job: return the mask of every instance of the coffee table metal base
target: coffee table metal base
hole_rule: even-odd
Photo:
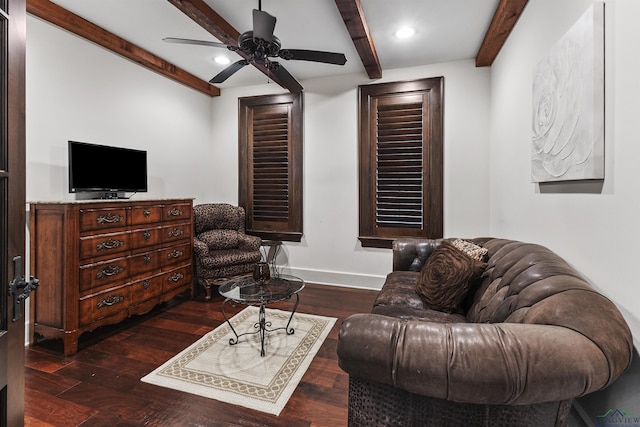
[[[222,313],[227,323],[235,336],[229,339],[229,345],[237,345],[241,336],[260,334],[260,339],[261,347],[260,356],[263,357],[265,356],[264,342],[266,333],[281,330],[286,330],[287,335],[291,335],[295,332],[294,328],[289,328],[290,325],[299,303],[299,294],[295,294],[296,300],[294,306],[286,326],[275,328],[271,328],[272,324],[271,322],[266,320],[265,307],[265,303],[260,303],[259,310],[259,316],[258,321],[254,325],[256,331],[237,334],[224,310],[224,306],[229,299],[225,299],[222,305]]]

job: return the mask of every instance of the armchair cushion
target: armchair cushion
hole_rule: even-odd
[[[209,255],[201,260],[201,264],[205,269],[210,268],[218,268],[216,267],[235,265],[254,264],[259,261],[260,254],[258,252],[257,259],[255,253],[236,249],[223,250],[211,251]]]
[[[205,243],[210,250],[228,249],[238,247],[239,238],[239,234],[237,231],[226,229],[218,229],[206,231],[198,235],[199,240]]]

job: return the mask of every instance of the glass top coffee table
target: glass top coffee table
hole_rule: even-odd
[[[294,334],[294,329],[289,327],[299,303],[299,293],[304,287],[304,281],[298,277],[287,275],[280,275],[279,277],[275,277],[262,284],[257,282],[252,276],[244,277],[224,283],[219,288],[219,292],[225,299],[222,305],[222,313],[227,323],[236,337],[229,340],[230,346],[238,343],[241,336],[260,333],[261,356],[265,356],[264,345],[265,333],[284,329],[288,335]],[[257,331],[237,334],[224,310],[225,305],[229,300],[242,304],[259,306],[259,315],[258,322],[253,325]],[[265,311],[265,305],[288,299],[295,295],[296,299],[294,306],[286,326],[271,329],[272,323],[266,320]]]

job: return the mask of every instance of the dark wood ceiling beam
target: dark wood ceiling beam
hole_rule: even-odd
[[[137,46],[82,18],[48,0],[27,0],[27,13],[42,19],[90,41],[162,75],[210,96],[220,96],[220,89],[201,79]]]
[[[337,6],[342,16],[344,22],[351,37],[365,69],[370,79],[377,79],[382,77],[382,70],[373,41],[369,32],[369,29],[361,5],[360,0],[335,0]]]
[[[501,0],[498,6],[476,57],[476,67],[491,66],[522,13],[529,0]]]
[[[173,5],[224,44],[237,46],[237,41],[240,35],[238,31],[202,0],[167,0]],[[285,85],[263,65],[251,62],[252,65],[263,73],[272,81],[287,89]],[[250,56],[240,50],[235,52],[247,60]]]

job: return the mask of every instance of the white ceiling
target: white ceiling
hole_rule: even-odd
[[[360,0],[384,74],[384,70],[431,64],[475,57],[500,0]],[[214,62],[215,55],[226,54],[232,62],[241,59],[238,55],[222,48],[166,43],[161,40],[165,37],[189,38],[212,41],[217,40],[166,0],[51,0],[55,3],[207,81],[225,67]],[[366,73],[334,0],[262,0],[262,9],[278,19],[274,34],[281,40],[282,48],[319,50],[345,53],[347,65],[341,66],[301,61],[278,60],[302,83],[307,79],[350,73]],[[205,0],[206,3],[241,33],[252,28],[252,9],[258,9],[258,0]],[[252,67],[246,67],[229,78],[225,83],[216,85],[221,88],[266,83],[266,76]],[[400,25],[415,26],[416,33],[410,40],[400,40],[393,35]]]

